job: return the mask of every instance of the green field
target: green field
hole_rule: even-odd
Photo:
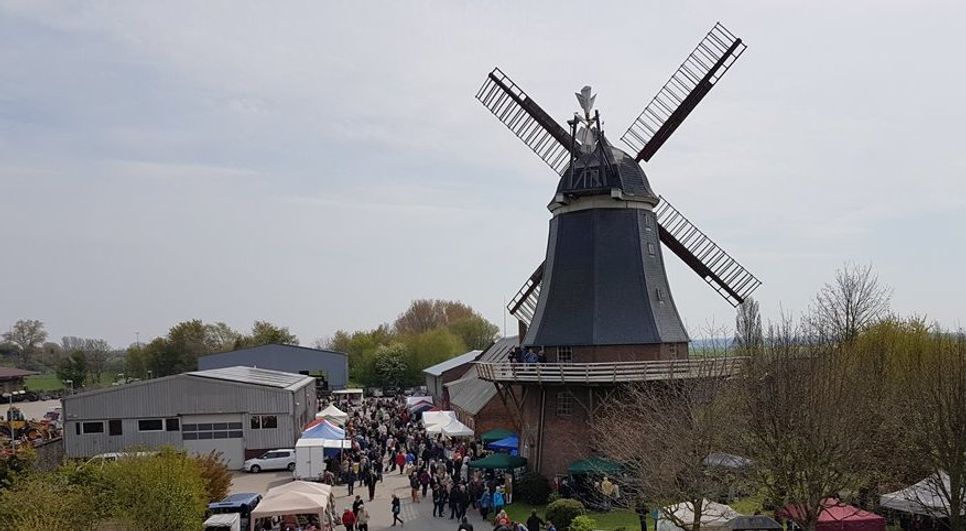
[[[64,389],[65,387],[62,381],[59,380],[55,373],[35,375],[26,377],[26,383],[27,389],[33,391],[50,391]],[[100,385],[105,386],[110,386],[114,379],[113,375],[106,374],[102,374]]]

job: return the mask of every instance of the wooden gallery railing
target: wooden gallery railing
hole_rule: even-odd
[[[483,380],[498,382],[510,382],[548,384],[578,383],[593,384],[603,384],[704,377],[723,377],[737,374],[747,357],[721,357],[700,359],[590,363],[541,363],[475,362],[478,373]]]

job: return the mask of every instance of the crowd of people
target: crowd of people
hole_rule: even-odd
[[[543,363],[547,363],[547,358],[545,353],[542,349],[535,351],[526,346],[517,346],[512,348],[508,354],[508,359],[510,363],[524,363],[528,364]]]
[[[355,501],[341,514],[341,522],[347,531],[368,531],[369,511],[361,495],[354,494],[356,488],[365,488],[369,503],[374,500],[377,486],[391,473],[407,477],[410,489],[410,504],[428,503],[432,505],[432,518],[447,518],[454,521],[454,528],[460,531],[474,531],[473,522],[495,531],[555,531],[553,524],[540,519],[535,512],[524,522],[513,522],[504,509],[513,499],[513,475],[507,471],[483,471],[469,467],[469,462],[485,455],[483,445],[476,440],[454,439],[427,432],[418,414],[411,413],[400,398],[370,398],[357,405],[345,403],[337,404],[350,413],[345,425],[347,437],[352,441],[352,447],[329,460],[320,480],[337,488],[345,488],[348,495],[355,496]],[[402,501],[394,493],[387,508],[392,513],[392,526],[406,526],[402,516]],[[520,350],[520,356],[537,354]]]

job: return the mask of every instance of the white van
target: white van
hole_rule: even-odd
[[[224,514],[215,514],[209,517],[204,523],[204,531],[241,531],[241,516],[237,513],[228,513]]]

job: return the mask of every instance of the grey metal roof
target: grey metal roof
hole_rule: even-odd
[[[253,367],[236,366],[185,373],[192,376],[266,386],[289,389],[297,389],[310,382],[314,382],[314,377]]]
[[[458,367],[465,364],[473,362],[483,352],[480,350],[473,350],[464,354],[451,358],[440,363],[424,369],[424,372],[433,376],[438,376],[447,371]]]
[[[451,404],[472,415],[477,414],[492,399],[497,395],[495,384],[479,379],[475,365],[467,371],[463,378],[444,384],[449,391]],[[476,361],[481,362],[498,362],[506,360],[511,349],[518,344],[518,338],[514,336],[497,340],[480,354]]]
[[[523,341],[524,345],[563,346],[649,344],[688,341],[688,337],[670,294],[661,249],[658,224],[653,211],[639,208],[590,208],[564,212],[554,216],[550,222],[547,255],[539,298],[532,322]]]

